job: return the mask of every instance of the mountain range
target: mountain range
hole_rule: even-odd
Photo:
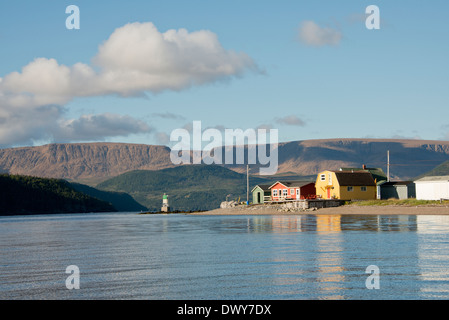
[[[0,149],[0,173],[5,173],[54,178],[60,178],[93,185],[107,179],[132,170],[155,170],[172,167],[169,156],[170,152],[169,147],[148,145],[113,143],[83,143],[67,144],[52,144],[41,146]]]
[[[387,172],[387,150],[390,155],[390,178],[395,179],[412,179],[423,174],[449,159],[449,141],[410,140],[396,139],[387,140],[373,139],[323,139],[285,142],[278,145],[278,175],[303,176],[312,176],[323,170],[337,170],[341,167],[360,167],[364,164],[369,167],[378,167]],[[165,146],[119,143],[64,143],[39,146],[0,149],[0,173],[5,173],[64,179],[94,186],[108,179],[130,171],[139,170],[158,170],[175,167],[170,158],[170,148]],[[246,165],[223,165],[237,172],[246,173]],[[257,174],[259,165],[250,165],[250,174]]]
[[[194,210],[211,210],[219,207],[221,202],[227,200],[235,200],[246,201],[247,191],[247,178],[245,174],[238,173],[218,165],[206,165],[185,165],[159,170],[141,170],[131,171],[105,181],[97,185],[96,188],[110,193],[115,192],[127,193],[136,201],[146,207],[151,211],[159,211],[161,208],[163,194],[166,193],[169,197],[169,203],[173,210],[189,211]],[[255,185],[264,183],[268,180],[257,177],[250,177],[250,188]],[[251,201],[251,194],[248,199]]]

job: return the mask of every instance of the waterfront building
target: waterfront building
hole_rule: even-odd
[[[315,198],[316,195],[315,184],[313,181],[277,181],[276,183],[272,184],[269,188],[271,192],[271,197],[272,201],[298,200],[303,199]]]
[[[427,176],[429,177],[424,177],[415,181],[414,182],[416,186],[416,196],[417,200],[434,200],[449,199],[449,176]]]
[[[370,172],[360,171],[331,171],[327,170],[319,173],[315,184],[317,197],[324,199],[356,200],[374,200],[377,196],[377,190],[375,180]]]

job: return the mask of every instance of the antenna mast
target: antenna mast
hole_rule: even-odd
[[[387,152],[387,182],[391,181],[390,180],[390,160],[389,149]]]
[[[247,163],[247,205],[249,205],[249,166]]]

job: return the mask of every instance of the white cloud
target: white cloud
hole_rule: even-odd
[[[267,123],[263,123],[256,127],[256,130],[260,129],[263,130],[269,130],[274,129],[273,125]]]
[[[145,132],[149,130],[142,121],[129,117],[109,114],[84,116],[78,119],[64,119],[66,113],[63,106],[74,98],[109,95],[132,96],[141,95],[147,92],[157,93],[166,90],[180,90],[195,86],[238,77],[248,71],[259,71],[251,58],[246,54],[224,49],[215,34],[210,31],[204,30],[189,32],[185,29],[169,30],[163,33],[159,32],[151,22],[128,24],[115,30],[107,40],[99,46],[98,54],[92,59],[93,64],[78,63],[72,66],[61,65],[54,59],[38,58],[23,67],[21,72],[11,72],[0,79],[0,144],[27,143],[49,137],[71,139],[103,139],[101,137],[126,135],[130,133]]]
[[[294,115],[289,115],[291,116],[286,116],[282,118],[277,118],[276,121],[277,123],[282,124],[294,126],[305,126],[305,122],[301,119]]]
[[[77,96],[84,96],[93,95],[93,82],[96,75],[90,66],[79,63],[71,67],[61,65],[54,59],[38,58],[22,68],[22,73],[17,72],[13,72],[5,76],[2,82],[0,82],[0,91],[8,104],[18,107],[28,107],[55,104],[61,105],[66,103],[73,98]]]
[[[170,142],[170,137],[167,133],[163,132],[158,132],[155,134],[156,140],[157,142],[164,145],[168,145]]]
[[[52,137],[52,133],[57,126],[57,122],[64,110],[60,106],[52,105],[43,106],[31,108],[18,108],[7,106],[3,103],[0,97],[0,146],[6,146],[18,144],[31,144],[42,139],[48,139]]]
[[[90,141],[95,140],[101,140],[106,137],[127,136],[131,134],[146,133],[150,133],[153,129],[143,122],[129,116],[106,113],[105,114],[91,115],[84,115],[77,119],[66,120],[60,121],[59,125],[55,131],[54,135],[57,140],[61,141],[82,140],[86,140]]]
[[[166,113],[153,113],[152,116],[155,117],[164,119],[175,120],[185,120],[185,117],[184,117],[180,115],[175,114],[168,112],[164,112]]]
[[[251,58],[244,53],[237,53],[223,48],[214,33],[205,30],[189,33],[186,29],[174,30],[160,33],[151,22],[128,24],[115,30],[109,38],[99,48],[98,54],[93,58],[94,66],[101,69],[97,73],[93,67],[79,62],[71,67],[59,64],[55,59],[39,58],[22,68],[22,73],[14,72],[5,76],[0,83],[0,92],[8,92],[11,103],[40,105],[49,104],[63,104],[75,97],[94,96],[116,94],[123,96],[137,95],[143,92],[158,92],[166,90],[177,90],[242,75],[245,71],[258,69]]]
[[[165,90],[180,90],[188,87],[216,81],[221,79],[240,75],[249,69],[256,70],[257,68],[251,58],[244,53],[237,53],[223,48],[214,33],[204,30],[189,33],[186,29],[169,30],[164,33],[159,32],[152,23],[131,23],[115,30],[108,40],[100,46],[98,54],[94,59],[94,63],[102,68],[103,72],[102,81],[122,95],[129,95],[136,91],[148,91],[157,92]],[[118,78],[125,80],[117,82]]]
[[[327,45],[334,46],[338,45],[341,41],[342,37],[342,33],[340,31],[327,27],[321,27],[313,21],[303,21],[299,29],[299,38],[301,42],[309,46],[314,46],[319,47]]]
[[[18,145],[27,145],[42,141],[49,142],[92,141],[99,141],[114,137],[125,136],[132,134],[152,133],[152,128],[142,121],[128,116],[105,113],[106,114],[88,115],[84,115],[77,119],[66,119],[67,110],[59,105],[31,106],[22,106],[20,107],[9,105],[0,96],[0,147],[4,147]]]

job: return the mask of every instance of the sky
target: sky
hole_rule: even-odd
[[[421,1],[406,0],[384,1],[380,0],[252,1],[217,0],[161,1],[64,1],[58,0],[30,1],[19,0],[0,3],[0,148],[30,146],[57,142],[93,142],[102,141],[166,145],[171,146],[170,133],[179,128],[191,129],[193,121],[201,121],[202,128],[233,129],[277,129],[280,142],[314,139],[355,138],[449,140],[449,2],[441,0]],[[369,15],[365,11],[370,4],[379,7],[380,29],[368,29],[365,23]],[[66,20],[72,23],[73,11],[65,12],[70,4],[79,7],[79,29],[67,29]]]

